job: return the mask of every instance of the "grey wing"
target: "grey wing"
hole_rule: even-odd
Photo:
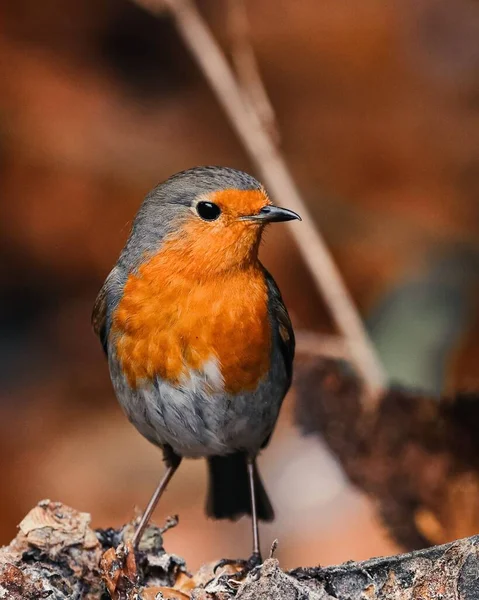
[[[295,350],[295,339],[291,321],[278,287],[269,272],[263,267],[268,290],[268,300],[269,312],[272,318],[272,323],[274,330],[274,339],[278,341],[281,355],[284,365],[285,372],[287,377],[283,393],[283,398],[289,389],[292,379],[292,373]],[[268,444],[272,435],[272,431],[264,441],[261,447],[265,448]]]
[[[116,266],[110,273],[106,279],[96,298],[92,312],[91,321],[94,331],[99,338],[106,355],[108,355],[109,314],[111,314],[111,309],[109,295],[110,290],[115,284],[118,278],[117,270]]]
[[[295,351],[295,340],[294,333],[290,318],[284,303],[280,292],[273,278],[265,268],[264,270],[268,289],[269,299],[269,310],[272,317],[273,326],[276,332],[276,337],[279,342],[281,353],[284,363],[285,370],[288,378],[285,395],[291,384],[293,362]]]

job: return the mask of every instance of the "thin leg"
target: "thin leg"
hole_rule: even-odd
[[[253,536],[253,556],[259,558],[261,563],[261,558],[259,538],[259,532],[257,512],[256,501],[255,489],[254,482],[254,465],[255,459],[248,456],[247,461],[247,467],[250,490],[251,502],[251,508]]]
[[[145,529],[157,505],[159,500],[178,467],[181,461],[181,459],[169,465],[164,475],[149,502],[142,516],[139,524],[136,530],[132,541],[134,550],[137,550]]]
[[[234,579],[241,580],[250,572],[260,565],[262,561],[260,550],[259,534],[255,487],[254,479],[255,467],[255,458],[247,456],[246,461],[251,501],[252,530],[253,532],[253,552],[248,560],[240,559],[233,560],[229,559],[223,559],[218,562],[213,569],[214,573],[220,568],[229,565],[235,565],[241,569],[232,575],[227,575],[227,579]]]

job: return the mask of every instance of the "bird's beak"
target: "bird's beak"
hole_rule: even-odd
[[[301,220],[301,217],[296,213],[290,210],[272,205],[267,205],[260,209],[259,214],[245,216],[241,217],[241,220],[256,221],[260,223],[282,222],[294,220]]]

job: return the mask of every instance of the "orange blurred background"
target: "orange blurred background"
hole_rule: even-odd
[[[255,172],[166,13],[157,20],[127,0],[20,0],[0,6],[0,187],[1,201],[0,422],[1,515],[0,544],[14,537],[17,523],[38,500],[47,497],[91,513],[94,527],[118,526],[132,518],[134,504],[143,508],[162,473],[161,455],[128,424],[115,400],[102,350],[90,327],[90,313],[97,292],[116,259],[144,193],[172,173],[199,164],[223,164]],[[247,0],[251,36],[265,84],[277,114],[285,157],[360,309],[391,379],[436,393],[478,387],[479,333],[478,265],[479,261],[479,6],[472,0],[317,1]],[[262,528],[264,552],[279,537],[278,555],[284,567],[334,563],[397,551],[375,516],[373,503],[350,487],[333,458],[317,440],[302,437],[292,422],[293,389],[286,402],[272,443],[260,460],[266,483],[276,507],[277,521]],[[202,515],[207,474],[202,460],[184,462],[156,513],[157,523],[171,513],[180,513],[180,525],[166,535],[167,549],[185,557],[191,569],[215,558],[250,554],[250,525],[246,519],[235,524],[209,521]],[[334,332],[326,309],[286,229],[281,224],[267,233],[262,259],[278,281],[297,328]],[[230,44],[225,3],[210,0],[199,5],[227,52]]]

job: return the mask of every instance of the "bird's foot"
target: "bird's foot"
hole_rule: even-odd
[[[222,559],[216,564],[213,570],[216,575],[217,570],[226,566],[230,566],[237,570],[234,573],[226,576],[229,579],[239,581],[245,578],[249,573],[255,574],[255,573],[261,565],[263,561],[259,552],[255,552],[247,559]]]

